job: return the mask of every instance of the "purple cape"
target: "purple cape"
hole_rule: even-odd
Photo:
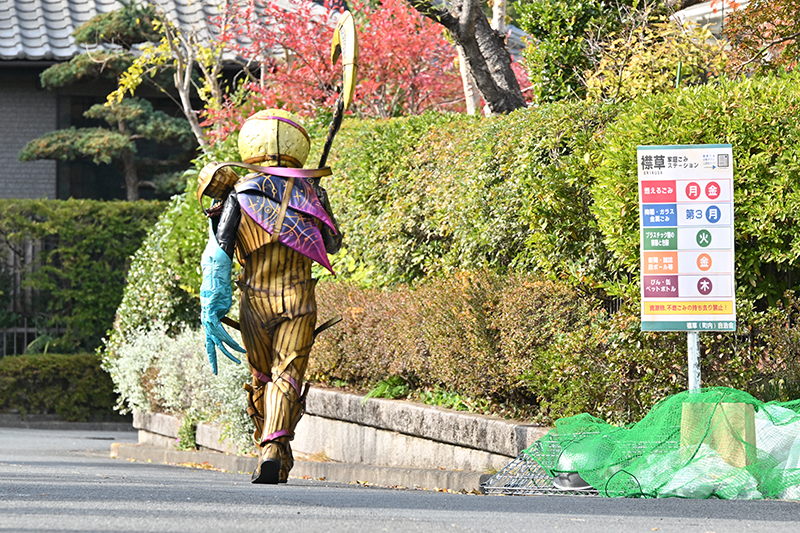
[[[323,240],[315,219],[319,220],[335,231],[332,222],[322,206],[312,187],[302,178],[296,177],[278,242],[319,263],[333,274],[333,270],[328,259]],[[244,212],[271,235],[278,215],[286,184],[286,178],[261,174],[254,178],[239,184],[235,187],[240,205]]]

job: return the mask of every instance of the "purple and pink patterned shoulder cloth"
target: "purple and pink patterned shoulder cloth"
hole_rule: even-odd
[[[334,273],[327,256],[321,233],[314,219],[321,221],[335,232],[334,225],[325,211],[313,189],[303,177],[296,177],[279,238],[279,242],[320,264],[332,273]],[[266,231],[271,234],[278,215],[286,184],[285,178],[274,175],[261,174],[254,178],[236,185],[236,190],[239,203],[244,212]]]

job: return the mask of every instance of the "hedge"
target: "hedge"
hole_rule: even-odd
[[[390,290],[368,289],[354,283],[322,283],[317,286],[320,321],[341,312],[345,320],[318,336],[306,375],[309,380],[365,392],[397,396],[548,424],[561,417],[586,412],[623,425],[641,418],[658,399],[686,389],[686,334],[641,332],[637,310],[626,307],[612,314],[565,282],[547,280],[532,274],[501,275],[480,271],[430,279],[416,287],[400,286]],[[208,363],[201,330],[187,330],[171,336],[159,322],[128,334],[127,341],[103,365],[111,374],[120,397],[119,408],[175,413],[222,425],[244,450],[249,445],[252,428],[245,414],[241,383],[249,379],[247,365],[236,365],[221,357],[219,377],[213,375]],[[708,386],[723,385],[745,390],[763,399],[790,399],[800,394],[800,300],[788,294],[789,306],[778,305],[765,312],[755,312],[751,301],[739,300],[739,331],[735,334],[701,333],[703,383]]]
[[[0,241],[24,263],[24,250],[20,247],[24,242],[37,241],[42,243],[41,252],[33,260],[33,268],[19,272],[23,288],[30,289],[37,298],[32,309],[26,309],[30,319],[36,318],[41,328],[62,328],[66,332],[51,345],[51,350],[66,350],[70,351],[94,349],[113,323],[115,312],[122,298],[129,258],[138,248],[164,206],[162,202],[109,202],[70,199],[66,200],[0,200]],[[4,326],[12,326],[15,317],[5,316]],[[11,298],[10,291],[3,294],[7,302]],[[7,282],[12,280],[6,271]]]
[[[119,421],[126,420],[114,412],[115,398],[113,382],[108,374],[101,369],[99,355],[84,353],[67,355],[59,354],[32,354],[0,358],[0,412],[8,413],[17,412],[23,415],[38,414],[56,415],[61,419],[68,421]]]
[[[345,241],[351,252],[389,283],[408,282],[436,274],[476,268],[534,270],[556,277],[572,276],[588,285],[615,278],[615,270],[607,268],[609,259],[591,211],[591,170],[597,159],[586,156],[597,150],[603,129],[616,114],[619,108],[582,102],[563,102],[519,111],[506,116],[483,119],[461,115],[430,115],[356,124],[343,131],[334,164],[335,174],[330,183],[331,195],[345,233]]]
[[[561,102],[488,119],[436,113],[383,121],[348,120],[337,138],[332,159],[335,176],[325,182],[345,234],[345,249],[332,260],[340,276],[326,276],[318,286],[320,315],[323,320],[342,310],[350,319],[320,337],[309,367],[312,379],[365,389],[396,375],[421,390],[445,390],[472,398],[477,404],[498,412],[534,414],[544,420],[585,411],[619,422],[635,421],[655,400],[685,387],[685,335],[639,331],[638,236],[635,160],[636,144],[732,143],[735,161],[738,331],[734,334],[702,334],[704,383],[735,386],[768,400],[798,393],[797,301],[792,291],[798,289],[795,218],[797,179],[794,117],[798,98],[797,76],[739,81],[698,88],[687,88],[621,105]],[[173,332],[197,321],[196,307],[197,261],[205,239],[205,224],[189,192],[166,213],[135,260],[146,267],[128,288],[107,362],[113,363],[130,332],[141,337],[155,320]],[[180,260],[164,252],[177,225],[193,229]]]
[[[641,98],[615,120],[606,131],[598,159],[601,163],[594,172],[596,181],[592,193],[594,200],[592,208],[608,248],[614,255],[617,267],[632,273],[638,272],[639,256],[638,190],[635,153],[637,145],[672,144],[706,144],[729,143],[733,146],[734,176],[734,203],[737,295],[761,301],[761,308],[778,301],[788,289],[796,290],[800,281],[800,156],[800,125],[796,119],[800,101],[797,75],[792,76],[728,81]]]

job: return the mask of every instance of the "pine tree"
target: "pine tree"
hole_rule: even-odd
[[[195,140],[187,121],[182,118],[174,118],[156,109],[147,101],[136,96],[118,102],[93,105],[83,115],[88,118],[101,119],[106,125],[89,128],[71,128],[54,131],[28,143],[19,155],[21,161],[44,159],[67,161],[86,159],[96,164],[116,164],[125,176],[127,201],[139,200],[139,188],[156,186],[153,182],[141,179],[140,175],[143,168],[166,170],[186,162],[186,152],[194,148]],[[133,0],[127,3],[121,0],[121,10],[98,15],[76,29],[73,35],[77,44],[106,45],[74,57],[70,62],[54,65],[41,74],[42,85],[50,90],[104,77],[116,80],[132,65],[134,56],[130,49],[136,44],[161,38],[152,28],[157,15],[151,6],[137,6]],[[183,152],[168,160],[147,159],[137,156],[137,146],[145,141],[182,146]]]

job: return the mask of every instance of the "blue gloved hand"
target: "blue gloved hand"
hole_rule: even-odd
[[[225,344],[234,350],[245,353],[244,349],[236,342],[222,326],[221,320],[230,311],[232,300],[231,277],[232,260],[218,244],[211,228],[208,243],[202,255],[201,264],[203,276],[200,293],[201,303],[201,319],[206,335],[206,349],[214,374],[218,372],[217,356],[216,349],[218,348],[231,360],[240,365],[241,361],[229,352]]]

